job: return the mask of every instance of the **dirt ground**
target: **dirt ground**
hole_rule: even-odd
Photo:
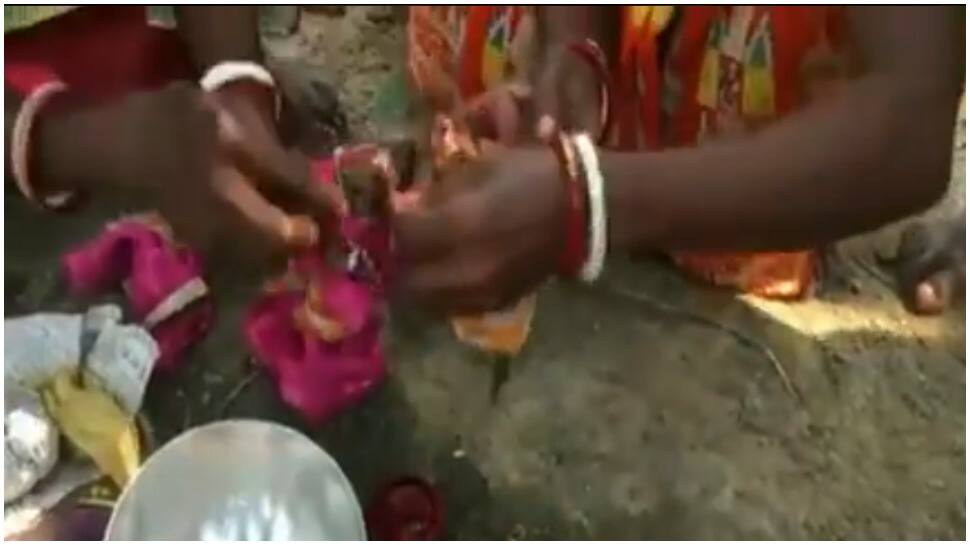
[[[309,429],[281,404],[267,378],[253,371],[240,339],[240,316],[260,280],[255,274],[213,263],[209,277],[220,309],[216,328],[195,351],[181,375],[151,383],[147,410],[163,440],[191,426],[226,417],[265,417],[295,426],[320,442],[341,463],[365,505],[381,482],[406,474],[423,475],[441,488],[447,511],[448,538],[584,538],[964,539],[965,531],[965,310],[963,305],[940,318],[916,318],[905,314],[872,257],[895,243],[899,225],[839,244],[819,297],[799,304],[769,303],[693,285],[661,262],[615,258],[602,285],[589,288],[556,281],[542,289],[533,335],[524,353],[511,362],[510,378],[494,402],[490,395],[493,361],[455,342],[447,325],[408,308],[393,308],[389,338],[391,377],[369,400],[318,429]],[[404,51],[399,17],[391,8],[349,7],[344,15],[305,14],[298,36],[272,44],[279,57],[308,56],[340,91],[357,135],[375,135],[370,109],[380,85]],[[119,213],[117,204],[103,203],[73,217],[43,218],[14,197],[5,200],[5,281],[7,314],[78,306],[62,297],[56,278],[57,255],[94,233],[104,220]],[[963,137],[958,138],[952,193],[936,214],[960,210],[964,196]],[[786,390],[778,366],[790,376],[797,395]]]

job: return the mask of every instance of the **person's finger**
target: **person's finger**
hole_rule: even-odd
[[[593,131],[594,136],[598,135],[601,124],[600,97],[599,85],[590,85],[591,80],[581,77],[574,77],[564,80],[561,94],[562,98],[560,104],[561,109],[559,121],[569,130],[580,130]],[[583,63],[582,67],[587,70],[592,70]],[[597,107],[589,107],[593,104]]]
[[[560,48],[550,58],[537,90],[536,121],[535,131],[540,140],[547,141],[556,129],[597,131],[601,124],[600,102],[601,98],[599,86],[590,83],[597,81],[592,67],[567,48]]]
[[[218,165],[214,174],[218,194],[250,224],[275,245],[291,248],[306,248],[315,244],[319,239],[319,230],[315,221],[307,216],[292,216],[288,215],[265,199],[240,172],[230,165]]]
[[[519,84],[507,84],[479,95],[463,106],[455,118],[462,119],[469,126],[471,134],[477,138],[493,139],[508,145],[515,143],[522,135],[522,120],[528,104],[532,99],[532,92],[529,87]]]
[[[559,84],[564,63],[564,51],[551,52],[551,57],[547,59],[546,66],[540,77],[539,83],[535,91],[535,104],[537,119],[548,117],[558,121],[560,114],[560,97]]]
[[[231,110],[217,106],[220,140],[236,167],[261,187],[269,187],[281,189],[295,196],[305,197],[317,216],[337,216],[345,212],[347,205],[340,190],[332,185],[318,182],[313,179],[309,161],[298,152],[286,150],[257,116],[256,112],[247,112],[244,106]]]

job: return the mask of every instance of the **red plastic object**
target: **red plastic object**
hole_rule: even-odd
[[[417,477],[405,477],[390,483],[381,489],[367,511],[366,516],[369,538],[373,540],[391,540],[395,541],[416,540],[436,540],[440,538],[444,525],[444,509],[439,493],[432,485]]]

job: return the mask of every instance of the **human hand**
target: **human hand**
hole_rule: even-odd
[[[234,90],[207,96],[189,83],[176,83],[157,91],[133,94],[116,103],[85,109],[54,119],[44,127],[40,149],[41,177],[69,182],[60,185],[92,185],[120,187],[140,194],[170,222],[179,235],[196,244],[208,245],[218,240],[235,242],[234,247],[260,251],[305,247],[319,240],[318,220],[325,223],[339,205],[339,198],[320,185],[311,183],[307,159],[283,149],[274,135],[271,113],[245,91]],[[291,215],[270,202],[268,196],[303,201],[307,213]]]
[[[539,124],[536,128],[539,138],[543,140],[548,139],[556,128],[579,132],[586,132],[597,138],[602,130],[602,114],[601,77],[594,65],[568,46],[562,45],[553,47],[546,53],[543,65],[540,69],[535,84],[535,96],[536,118]]]
[[[555,271],[557,258],[563,245],[563,229],[566,199],[554,155],[544,149],[515,149],[486,147],[479,158],[454,167],[426,191],[417,202],[406,207],[398,206],[393,219],[395,246],[401,269],[403,289],[435,310],[449,314],[466,314],[503,308],[534,288]]]

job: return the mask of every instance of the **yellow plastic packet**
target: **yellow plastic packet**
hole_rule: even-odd
[[[140,460],[140,448],[137,429],[133,420],[109,394],[91,385],[94,381],[86,380],[84,384],[78,383],[74,370],[63,370],[39,390],[45,407],[63,433],[73,445],[92,458],[99,469],[106,473],[120,487],[124,487],[137,470]]]

